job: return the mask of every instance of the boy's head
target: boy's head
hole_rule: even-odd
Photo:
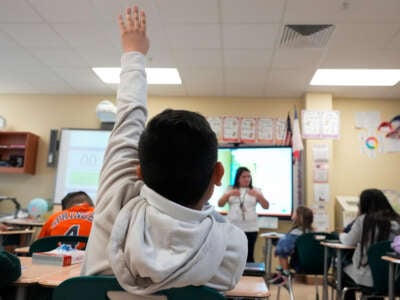
[[[84,203],[88,203],[91,206],[93,206],[93,203],[91,199],[88,194],[82,191],[77,191],[75,192],[71,192],[66,195],[62,200],[61,202],[62,208],[62,210],[68,209],[76,205]]]
[[[168,199],[181,205],[192,208],[197,206],[200,200],[211,197],[214,184],[219,184],[223,173],[223,168],[221,164],[217,164],[217,138],[206,119],[201,115],[191,111],[167,109],[150,120],[140,138],[139,147],[140,173],[147,186]]]

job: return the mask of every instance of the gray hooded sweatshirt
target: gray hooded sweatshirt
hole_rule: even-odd
[[[94,219],[86,251],[86,256],[82,269],[82,275],[105,274],[114,274],[123,288],[133,294],[151,294],[159,290],[190,285],[204,285],[221,290],[228,290],[234,287],[242,275],[247,255],[247,241],[243,231],[229,223],[218,222],[214,216],[215,212],[211,207],[201,211],[190,209],[177,204],[161,196],[138,179],[136,173],[138,162],[138,141],[147,117],[146,99],[147,95],[146,77],[144,68],[145,58],[140,52],[129,52],[122,55],[121,81],[117,97],[117,117],[104,158],[96,204]]]

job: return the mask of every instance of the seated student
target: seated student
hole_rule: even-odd
[[[4,251],[0,251],[0,298],[5,300],[10,299],[15,299],[15,288],[8,285],[12,282],[18,279],[21,275],[21,266],[20,261],[18,257],[8,252]]]
[[[94,209],[92,200],[85,192],[81,191],[68,193],[62,200],[61,203],[62,207],[62,211],[57,212],[50,216],[49,218],[43,226],[38,236],[39,239],[46,236],[63,235],[72,235],[89,236],[91,229]]]
[[[312,232],[313,214],[312,210],[304,206],[298,206],[295,212],[293,213],[292,218],[293,225],[289,232],[279,239],[276,246],[275,252],[275,256],[278,256],[279,264],[277,268],[277,272],[270,281],[270,283],[281,285],[286,284],[290,275],[290,267],[296,270],[296,265],[295,261],[291,260],[289,265],[289,257],[294,253],[295,247],[295,243],[298,237],[304,233]]]
[[[135,6],[126,10],[125,21],[120,14],[119,23],[123,48],[121,78],[117,98],[117,112],[116,121],[108,143],[101,173],[93,225],[82,270],[82,275],[103,274],[114,274],[123,288],[133,294],[151,294],[164,289],[194,285],[204,285],[220,290],[232,289],[240,279],[245,266],[247,254],[247,242],[244,232],[230,223],[216,221],[212,207],[202,209],[213,193],[214,185],[220,185],[224,171],[221,163],[217,161],[217,138],[206,119],[198,113],[182,110],[167,109],[151,119],[145,128],[147,115],[145,59],[149,44],[146,34],[146,14]]]
[[[357,217],[348,233],[342,233],[338,236],[342,244],[356,246],[352,259],[352,263],[344,267],[344,274],[343,281],[345,286],[356,283],[356,284],[371,287],[373,286],[373,280],[371,271],[368,264],[367,253],[368,248],[376,242],[388,240],[393,240],[396,235],[400,234],[400,215],[395,212],[388,200],[381,190],[375,189],[365,189],[360,196],[359,205],[360,215]],[[345,299],[355,299],[354,291],[348,291],[345,296]]]

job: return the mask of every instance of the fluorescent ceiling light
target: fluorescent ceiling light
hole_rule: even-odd
[[[148,84],[173,85],[177,85],[182,83],[180,76],[176,68],[146,68],[147,80]],[[91,68],[101,80],[106,83],[115,84],[119,84],[120,80],[120,74],[121,68]]]
[[[393,86],[397,84],[400,80],[400,69],[318,69],[315,73],[309,85],[328,86]]]

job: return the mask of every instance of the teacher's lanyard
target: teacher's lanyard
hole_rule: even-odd
[[[247,191],[247,189],[246,189],[243,194],[242,196],[241,194],[239,201],[240,199],[240,208],[242,212],[242,217],[244,221],[245,219],[245,214],[246,210],[244,206],[244,202],[246,197]]]

